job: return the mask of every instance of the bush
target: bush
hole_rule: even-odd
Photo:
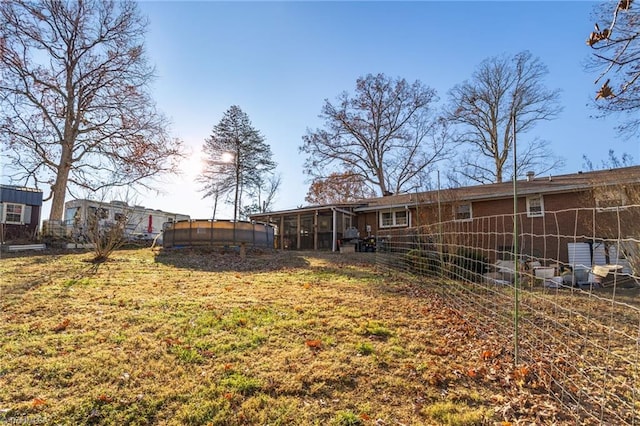
[[[455,255],[452,260],[454,278],[470,280],[475,280],[482,276],[486,270],[486,266],[488,262],[487,258],[479,251],[462,248],[457,251],[456,257]]]
[[[410,272],[417,274],[423,275],[436,276],[440,274],[442,267],[442,260],[439,252],[414,249],[406,253],[407,266],[408,266]]]

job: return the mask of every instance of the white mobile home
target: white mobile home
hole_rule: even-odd
[[[87,232],[91,223],[96,221],[100,227],[106,227],[117,223],[124,224],[125,230],[125,237],[129,239],[153,239],[163,230],[166,223],[171,223],[182,220],[190,220],[189,216],[184,214],[172,213],[159,210],[146,208],[142,206],[130,206],[125,202],[117,201],[105,202],[83,199],[69,201],[65,203],[65,212],[64,221],[65,227],[72,236],[81,236]]]

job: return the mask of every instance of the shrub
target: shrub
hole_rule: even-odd
[[[440,254],[434,251],[428,251],[416,249],[413,249],[406,253],[407,264],[410,272],[422,275],[436,276],[440,274],[442,266],[442,262]]]
[[[456,257],[455,255],[452,260],[454,277],[458,279],[475,280],[484,274],[488,261],[486,257],[479,251],[462,248],[457,251]]]

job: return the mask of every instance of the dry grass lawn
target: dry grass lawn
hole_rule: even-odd
[[[407,280],[376,272],[373,253],[342,254],[305,252],[251,253],[243,260],[238,255],[180,250],[165,252],[139,249],[115,251],[111,260],[96,267],[87,262],[91,253],[4,254],[0,262],[0,424],[209,425],[469,425],[566,424],[550,398],[527,382],[527,372],[512,368],[508,350],[502,350],[497,342],[463,320],[434,294]]]

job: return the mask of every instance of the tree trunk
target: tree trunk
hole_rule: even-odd
[[[236,179],[235,187],[234,202],[234,209],[233,218],[234,222],[237,221],[238,211],[239,188],[239,181],[240,180]]]
[[[384,174],[381,167],[376,168],[376,175],[379,182],[379,187],[381,191],[381,196],[389,195],[388,194],[388,190],[386,186],[386,183],[384,179]]]
[[[49,220],[62,220],[63,217],[67,183],[70,170],[70,165],[62,165],[58,170],[55,184],[52,187],[52,202],[49,216]]]
[[[215,220],[216,216],[217,206],[218,202],[218,198],[219,194],[217,190],[216,191],[214,198],[214,205],[213,209],[212,220]]]
[[[52,188],[52,203],[49,220],[63,220],[64,206],[67,189],[69,173],[73,165],[73,148],[77,133],[74,128],[74,122],[76,122],[75,98],[75,94],[73,86],[73,67],[68,66],[66,70],[66,96],[65,100],[67,105],[65,118],[64,131],[64,139],[61,144],[61,155],[59,164],[57,170],[56,181]],[[77,118],[81,118],[79,111]]]
[[[64,212],[65,199],[69,174],[72,166],[72,151],[68,146],[68,144],[64,144],[62,148],[61,160],[57,169],[56,181],[52,187],[52,203],[49,216],[49,220],[62,220]]]

